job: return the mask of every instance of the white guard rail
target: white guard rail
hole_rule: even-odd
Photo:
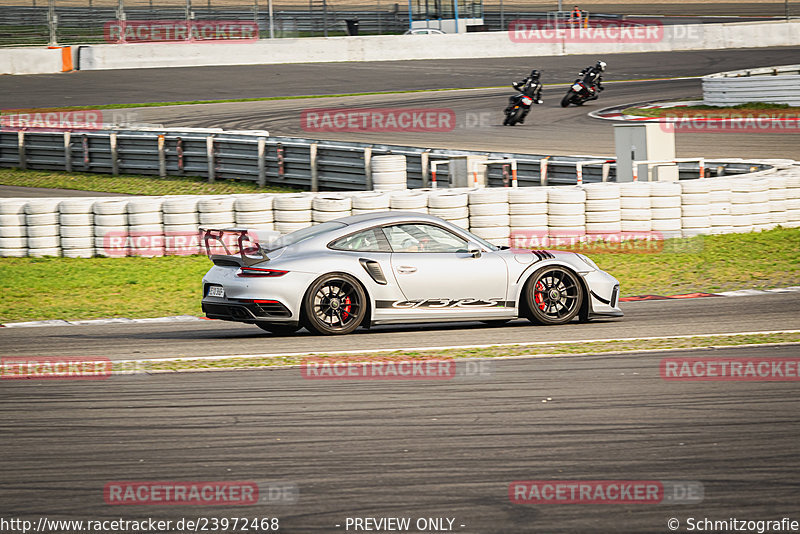
[[[719,106],[727,106],[755,102],[777,103],[795,106],[800,106],[800,65],[789,65],[716,73],[702,78],[703,95],[703,101],[705,105]]]

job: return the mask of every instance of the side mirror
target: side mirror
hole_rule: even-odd
[[[474,242],[467,242],[467,253],[473,256],[473,258],[477,258],[481,257],[482,253],[482,249],[481,249],[480,245]]]

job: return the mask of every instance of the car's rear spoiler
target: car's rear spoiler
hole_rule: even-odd
[[[240,266],[248,266],[270,260],[262,251],[256,236],[252,235],[247,228],[214,228],[200,227],[199,231],[208,256],[216,265]],[[214,240],[219,244],[211,244]],[[233,253],[230,248],[234,248]],[[224,254],[219,253],[224,250]]]

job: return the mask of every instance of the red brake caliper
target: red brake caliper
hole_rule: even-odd
[[[534,293],[535,301],[540,310],[544,311],[546,306],[544,302],[543,293],[544,287],[541,281],[538,281],[536,284]]]
[[[351,309],[351,300],[349,296],[345,298],[344,302],[345,304],[343,312],[343,320],[347,319],[350,313]]]

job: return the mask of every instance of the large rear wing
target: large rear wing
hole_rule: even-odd
[[[259,244],[259,237],[256,231],[245,228],[215,228],[199,227],[201,239],[207,255],[216,265],[229,265],[248,266],[269,260]]]

